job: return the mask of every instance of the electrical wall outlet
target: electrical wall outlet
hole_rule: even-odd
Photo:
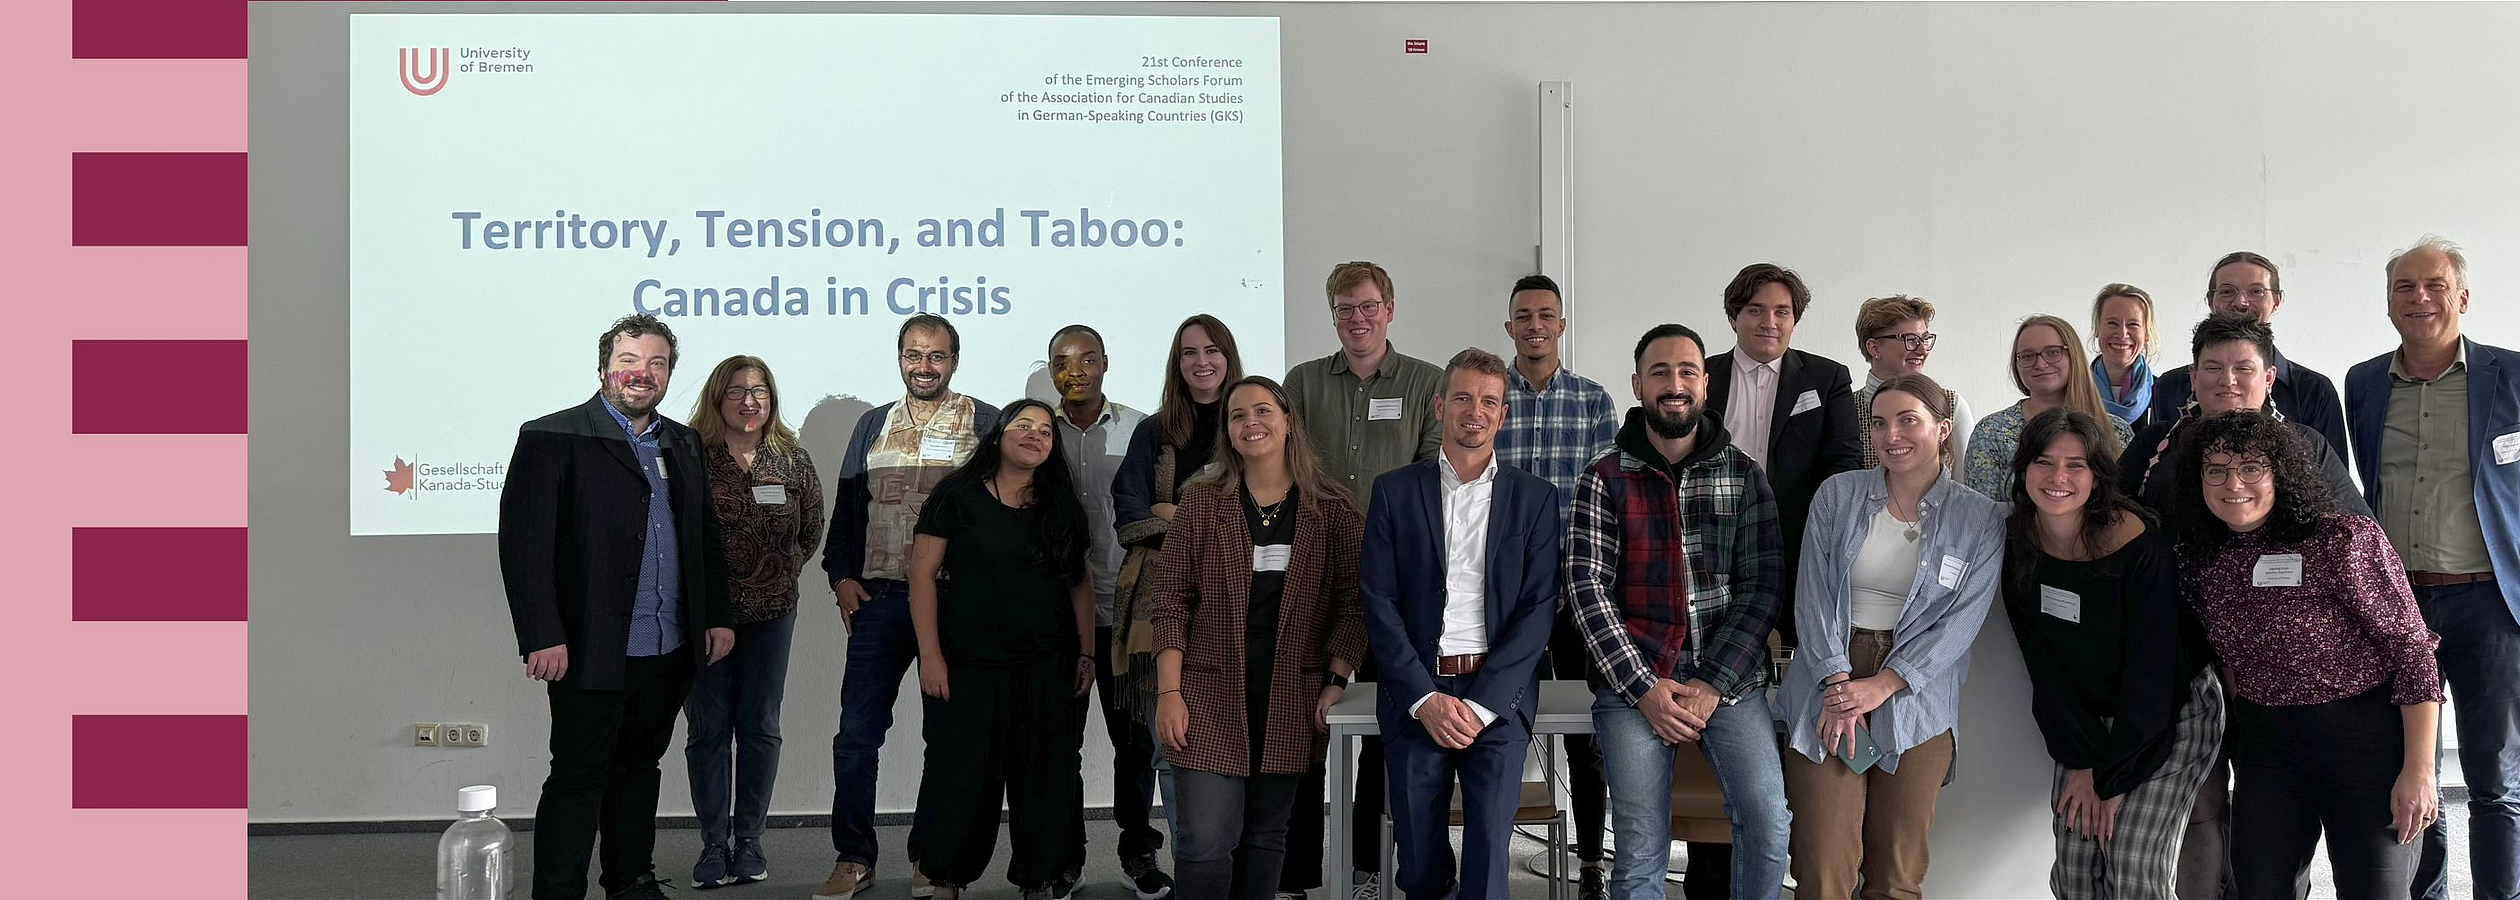
[[[434,723],[416,723],[413,727],[413,746],[420,747],[434,747],[441,746],[440,733],[441,726]]]
[[[440,741],[443,746],[460,747],[485,747],[487,742],[487,725],[464,723],[448,723],[440,726]]]

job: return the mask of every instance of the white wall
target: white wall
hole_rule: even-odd
[[[1570,80],[1576,97],[1570,338],[1575,365],[1627,400],[1622,376],[1635,334],[1660,321],[1686,322],[1727,348],[1718,293],[1741,264],[1768,259],[1800,269],[1817,294],[1797,346],[1852,361],[1851,312],[1863,297],[1905,291],[1941,307],[1935,372],[1988,412],[2014,397],[2001,364],[2015,320],[2034,311],[2082,322],[2098,285],[2127,280],[2165,300],[2165,363],[2179,363],[2209,262],[2229,249],[2260,249],[2284,265],[2289,301],[2276,323],[2288,355],[2332,376],[2394,343],[2382,313],[2379,262],[2425,230],[2468,244],[2481,283],[2469,333],[2506,346],[2520,340],[2520,317],[2490,301],[2500,261],[2520,253],[2520,60],[2520,15],[2511,4],[1822,4],[1415,4],[1092,4],[955,10],[1284,16],[1289,359],[1333,350],[1317,285],[1335,261],[1372,258],[1393,270],[1401,303],[1394,337],[1405,352],[1438,360],[1471,343],[1501,350],[1504,289],[1528,268],[1536,232],[1536,82]],[[541,691],[518,677],[488,536],[348,539],[339,479],[300,475],[341,470],[344,371],[341,9],[258,6],[251,11],[253,100],[252,819],[258,822],[443,816],[456,785],[501,782],[511,809],[530,807],[545,761]],[[2028,720],[2016,649],[1998,618],[1982,637],[1964,716],[1959,779],[1943,795],[1933,896],[2025,896],[2044,892],[2046,764]],[[842,633],[810,583],[787,696],[788,743],[775,809],[827,812]],[[882,808],[907,809],[917,786],[915,705],[907,690],[882,783]],[[489,721],[492,748],[433,752],[408,747],[411,721]],[[667,811],[688,812],[678,751],[667,756]],[[1089,750],[1088,797],[1107,796],[1108,777]],[[1406,38],[1428,38],[1431,54],[1402,55]]]

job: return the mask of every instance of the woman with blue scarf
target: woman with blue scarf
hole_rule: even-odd
[[[2151,403],[2155,380],[2147,361],[2154,348],[2153,302],[2146,291],[2129,284],[2113,283],[2103,288],[2094,300],[2093,315],[2095,354],[2090,369],[2105,409],[2135,432],[2151,423]]]

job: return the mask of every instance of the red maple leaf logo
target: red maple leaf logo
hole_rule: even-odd
[[[414,468],[397,456],[393,469],[383,471],[386,482],[385,490],[398,494],[405,494],[413,488]]]

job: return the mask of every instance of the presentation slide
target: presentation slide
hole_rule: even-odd
[[[737,14],[527,15],[360,15],[350,27],[350,526],[354,534],[490,533],[519,423],[587,400],[598,389],[599,335],[619,315],[654,313],[677,332],[681,356],[661,412],[686,420],[713,365],[734,353],[763,357],[777,375],[784,419],[808,438],[903,394],[894,342],[903,318],[933,312],[955,322],[963,343],[954,389],[1000,406],[1027,394],[1049,398],[1045,345],[1060,326],[1084,322],[1108,339],[1110,397],[1152,411],[1172,329],[1189,313],[1212,312],[1233,327],[1248,372],[1283,372],[1285,273],[1283,268],[1279,32],[1276,18]],[[827,481],[840,460],[816,460]]]

